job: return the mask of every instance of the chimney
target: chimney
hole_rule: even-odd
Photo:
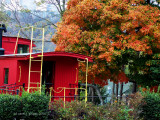
[[[0,55],[4,55],[4,51],[5,51],[2,47],[2,37],[3,31],[6,32],[7,32],[5,25],[6,24],[0,24]]]

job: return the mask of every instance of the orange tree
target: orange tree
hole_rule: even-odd
[[[145,4],[145,0],[70,0],[68,3],[67,8],[63,16],[62,21],[58,23],[57,31],[51,40],[56,44],[56,51],[60,51],[73,52],[83,54],[90,56],[94,59],[94,63],[90,65],[89,70],[89,83],[94,83],[98,84],[102,86],[107,84],[107,79],[111,79],[115,82],[127,82],[128,79],[124,73],[125,66],[129,66],[129,72],[132,77],[138,74],[144,75],[150,73],[148,66],[148,61],[152,59],[155,53],[157,55],[160,49],[160,12],[158,8]],[[85,71],[84,64],[81,64],[81,72]],[[140,83],[144,83],[145,79],[143,79]],[[83,78],[83,76],[80,77]]]

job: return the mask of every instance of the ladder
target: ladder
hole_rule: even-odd
[[[29,27],[21,28],[18,33],[17,41],[15,46],[14,55],[16,52],[18,41],[18,39],[20,35],[21,30],[31,29],[31,36],[30,41],[31,39],[31,44],[29,52],[29,69],[28,80],[28,84],[27,91],[30,92],[30,89],[39,88],[40,93],[41,93],[42,85],[41,87],[42,81],[42,74],[43,60],[43,56],[44,40],[44,28],[39,28],[32,26]],[[39,73],[40,75],[40,79],[38,83],[36,82],[32,82],[31,79],[31,73]],[[38,62],[40,65],[40,70],[38,71],[32,70],[32,66],[33,62]],[[42,36],[39,38],[34,38],[34,30],[40,30],[42,32]],[[38,57],[41,59],[35,60],[33,56],[34,51],[32,50],[36,50],[40,51]],[[36,44],[36,42],[42,42],[41,47],[42,48],[33,48],[33,40]],[[33,84],[37,84],[37,87],[32,87],[32,85],[35,85]]]

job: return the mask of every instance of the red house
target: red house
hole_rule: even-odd
[[[59,87],[64,87],[69,88],[78,86],[78,60],[84,60],[88,59],[89,62],[92,62],[92,58],[87,56],[73,53],[61,52],[47,52],[43,53],[43,60],[42,75],[42,79],[40,73],[41,72],[37,72],[41,70],[41,62],[40,57],[41,53],[33,53],[32,56],[32,62],[31,69],[29,69],[30,55],[29,50],[30,52],[31,46],[31,40],[23,38],[19,38],[18,44],[16,50],[16,54],[12,54],[14,53],[17,37],[11,37],[3,36],[2,38],[2,42],[0,42],[0,54],[1,52],[0,59],[0,88],[1,92],[10,92],[13,94],[21,91],[20,85],[21,86],[23,86],[26,91],[29,87],[30,89],[34,88],[37,88],[44,84],[46,85],[46,91],[50,92],[49,91],[50,86],[54,89],[53,96],[64,96],[63,92],[58,93],[55,91],[60,91]],[[66,90],[65,96],[73,96],[73,90]],[[33,47],[35,47],[34,42],[32,46]],[[29,79],[30,76],[30,81]]]

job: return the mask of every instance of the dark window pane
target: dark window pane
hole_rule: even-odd
[[[5,73],[4,84],[8,84],[8,82],[9,70],[10,69],[6,68],[4,69]]]
[[[29,45],[26,45],[18,44],[18,53],[28,53],[29,51],[28,52],[29,49]]]

